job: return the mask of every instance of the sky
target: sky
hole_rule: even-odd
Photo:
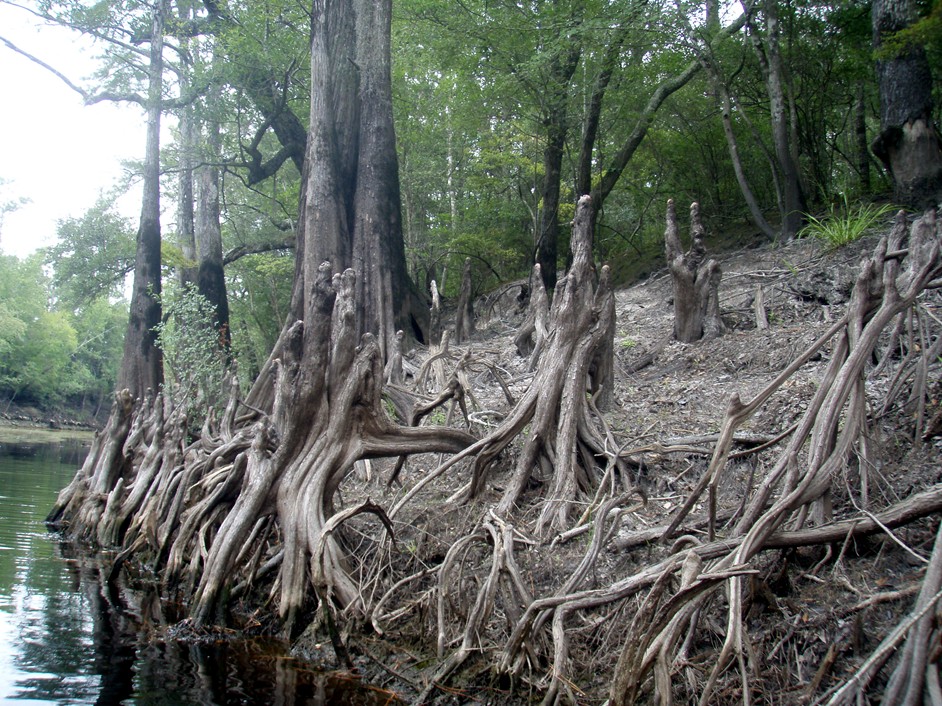
[[[53,74],[0,43],[0,165],[0,203],[24,197],[30,201],[3,218],[0,242],[1,253],[21,257],[55,242],[57,221],[64,218],[81,216],[104,193],[123,180],[122,160],[141,160],[145,144],[144,112],[137,106],[106,103],[84,106],[81,96]],[[57,27],[41,25],[29,13],[0,1],[0,36],[64,73],[72,82],[83,86],[95,67],[95,48],[78,33]],[[138,220],[140,196],[132,193],[119,200],[119,213]]]

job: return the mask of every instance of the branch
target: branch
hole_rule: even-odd
[[[125,94],[119,94],[108,92],[92,94],[74,83],[65,75],[53,67],[32,54],[20,48],[0,35],[0,41],[13,51],[23,56],[51,73],[82,97],[86,106],[106,101],[135,103],[146,108],[146,100],[137,93]]]
[[[223,264],[228,265],[247,255],[271,252],[278,250],[286,250],[295,248],[296,244],[296,235],[291,235],[283,240],[268,242],[243,245],[237,246],[226,253],[223,259]]]
[[[128,102],[138,104],[143,108],[147,108],[147,100],[143,97],[136,93],[124,94],[120,94],[107,91],[93,95],[85,94],[85,105],[91,105],[106,101],[117,102]]]
[[[653,120],[655,114],[666,99],[687,84],[699,71],[701,67],[699,60],[695,59],[680,73],[661,82],[649,100],[637,121],[634,128],[612,161],[611,165],[606,169],[599,184],[592,192],[593,202],[596,208],[600,208],[605,199],[612,190],[643,140]],[[731,36],[740,30],[745,24],[749,14],[744,12],[735,21],[718,33],[715,41],[720,41]]]
[[[34,63],[45,69],[58,78],[71,89],[81,95],[85,102],[89,103],[89,94],[85,90],[73,83],[70,79],[50,65],[33,55],[18,47],[4,37],[0,36],[0,41],[13,51],[25,57]]]

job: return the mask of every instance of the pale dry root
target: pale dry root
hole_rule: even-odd
[[[665,538],[673,534],[707,487],[710,491],[710,539],[716,534],[716,488],[728,461],[733,433],[825,343],[831,343],[831,361],[816,393],[775,464],[743,507],[726,540],[736,539],[736,548],[707,567],[715,573],[749,565],[769,544],[771,538],[788,524],[798,528],[814,520],[823,525],[831,521],[828,495],[832,483],[857,448],[867,425],[864,385],[866,371],[885,330],[914,304],[931,280],[940,273],[940,240],[933,212],[926,215],[911,227],[906,270],[902,270],[898,256],[887,257],[887,252],[900,253],[906,233],[906,216],[901,211],[889,236],[881,240],[872,256],[863,262],[846,315],[752,400],[745,404],[734,394],[707,472],[665,532]],[[745,702],[750,689],[752,647],[744,630],[745,583],[739,575],[728,580],[726,639],[699,697],[700,704],[713,703],[717,683],[731,662],[737,663]],[[620,704],[630,691],[613,689],[612,701]]]
[[[194,625],[203,625],[223,618],[232,594],[243,594],[264,577],[272,587],[285,633],[292,634],[303,628],[319,598],[334,608],[363,615],[358,580],[348,572],[346,550],[338,538],[334,497],[341,482],[359,459],[427,452],[457,452],[474,440],[468,433],[452,429],[395,427],[386,417],[380,396],[384,377],[380,350],[369,334],[357,344],[353,316],[353,271],[332,277],[329,264],[323,264],[312,290],[304,324],[297,321],[284,336],[283,360],[276,362],[276,387],[272,413],[236,423],[231,403],[219,434],[209,433],[188,448],[182,445],[185,424],[158,397],[130,453],[119,451],[130,426],[130,402],[120,394],[112,420],[97,449],[50,517],[50,521],[70,526],[77,535],[132,553],[163,575],[168,590],[179,589],[189,604]]]
[[[434,702],[462,676],[496,672],[507,685],[539,693],[545,704],[581,703],[581,682],[594,679],[593,696],[607,689],[610,703],[749,703],[774,652],[762,655],[746,627],[746,611],[769,551],[846,544],[942,513],[942,486],[935,485],[886,505],[867,495],[865,471],[837,511],[829,500],[849,463],[868,467],[867,430],[880,407],[864,397],[867,374],[888,375],[884,406],[916,415],[916,442],[927,434],[928,371],[941,336],[931,311],[921,309],[920,297],[941,273],[937,223],[929,213],[907,232],[905,214],[862,265],[847,313],[749,401],[732,395],[724,423],[713,443],[710,464],[668,524],[617,538],[623,518],[645,503],[628,466],[641,455],[691,449],[690,442],[644,443],[618,439],[595,404],[613,383],[607,367],[615,311],[606,267],[596,277],[591,264],[591,203],[580,201],[573,225],[574,264],[557,289],[532,382],[499,423],[477,440],[464,429],[476,426],[467,410],[459,428],[420,426],[437,406],[459,407],[472,393],[466,370],[482,362],[468,349],[450,354],[446,343],[434,353],[444,373],[428,398],[431,363],[411,393],[413,426],[395,426],[384,415],[380,393],[385,374],[374,339],[352,340],[352,273],[334,276],[323,265],[304,319],[287,331],[270,412],[224,423],[197,443],[184,447],[172,409],[146,415],[137,428],[116,404],[114,437],[137,435],[130,466],[114,477],[104,496],[92,493],[95,468],[84,468],[57,507],[56,520],[75,523],[85,505],[106,519],[100,536],[164,569],[165,583],[188,601],[194,624],[213,622],[238,599],[254,596],[254,607],[269,596],[287,633],[294,635],[313,624],[329,635],[341,662],[357,628],[368,627],[375,637],[433,634],[433,664],[415,679],[415,703]],[[807,702],[853,703],[887,664],[892,671],[886,696],[894,703],[915,703],[938,687],[941,542],[938,538],[911,613],[852,677],[834,686],[839,647],[834,647],[802,687]],[[830,361],[798,423],[752,447],[768,461],[739,505],[721,506],[718,493],[744,426],[806,364],[824,350]],[[384,456],[393,459],[423,452],[454,454],[412,469],[388,504],[371,500],[343,504],[340,486],[357,461]],[[609,553],[642,544],[652,547],[646,559],[633,564],[602,561]],[[468,481],[447,499],[438,493],[448,473],[464,473]],[[513,449],[512,468],[502,476],[494,470],[499,455]]]
[[[469,490],[472,497],[480,493],[486,483],[488,469],[496,457],[528,426],[529,431],[517,461],[513,476],[496,509],[498,516],[509,517],[522,498],[534,475],[543,475],[549,488],[542,501],[536,534],[545,538],[568,529],[573,506],[578,499],[592,496],[596,487],[597,457],[605,454],[606,444],[602,433],[591,419],[587,395],[612,387],[611,367],[604,364],[613,348],[614,326],[613,294],[608,266],[603,267],[596,287],[594,266],[591,258],[594,214],[589,197],[583,197],[577,205],[572,238],[573,263],[568,273],[558,284],[548,319],[536,370],[530,386],[499,427],[481,442],[481,448],[477,451]]]

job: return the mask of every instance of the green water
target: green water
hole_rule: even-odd
[[[284,643],[235,640],[206,644],[181,643],[166,638],[167,619],[157,596],[127,589],[111,590],[101,582],[96,558],[80,554],[46,530],[43,521],[59,490],[71,480],[83,457],[89,440],[59,438],[52,443],[14,442],[0,431],[0,704],[138,704],[142,705],[315,704],[387,704],[390,694],[337,675],[313,671],[287,656]]]

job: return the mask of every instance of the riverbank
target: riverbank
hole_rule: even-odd
[[[90,428],[51,428],[25,424],[10,424],[4,418],[0,423],[0,443],[26,443],[30,444],[51,443],[67,440],[73,440],[86,441],[90,444],[93,438],[95,430]]]
[[[92,414],[78,410],[66,408],[44,409],[29,405],[9,404],[0,413],[0,428],[8,429],[68,431],[94,432],[103,426],[103,420],[97,418]]]

